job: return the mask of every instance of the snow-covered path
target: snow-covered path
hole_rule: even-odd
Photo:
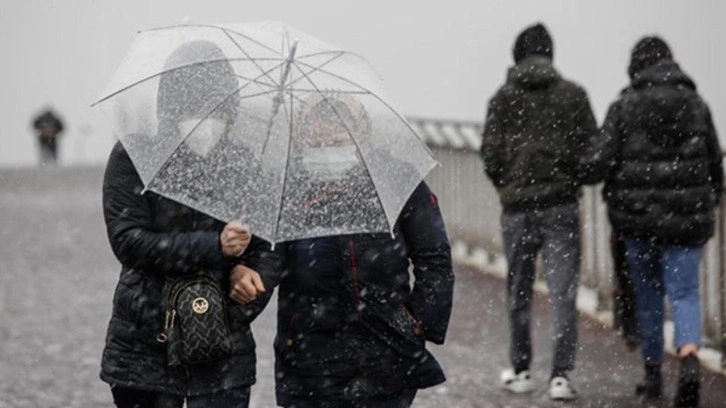
[[[71,169],[0,170],[0,330],[0,407],[112,407],[109,388],[98,379],[100,356],[111,307],[111,299],[119,268],[107,242],[101,211],[100,195],[102,172],[100,168]],[[547,300],[538,297],[534,312],[535,367],[534,375],[541,385],[533,395],[515,398],[497,387],[498,371],[506,365],[508,351],[503,282],[458,265],[455,309],[446,346],[432,346],[449,379],[444,385],[420,392],[414,407],[548,407],[553,405],[547,398],[545,385],[551,360],[549,349],[550,323]],[[580,325],[581,346],[573,379],[581,398],[569,407],[642,407],[633,396],[634,383],[642,376],[638,352],[629,352],[614,332],[583,316]],[[276,308],[272,304],[255,322],[254,331],[258,344],[258,383],[253,389],[252,407],[274,407],[272,341]],[[726,407],[726,378],[704,372],[702,407]],[[678,363],[670,359],[667,364],[666,396],[674,395]],[[659,406],[669,406],[668,401],[663,401]]]

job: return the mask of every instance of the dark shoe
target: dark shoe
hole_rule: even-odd
[[[636,385],[636,395],[641,396],[647,399],[657,399],[662,397],[662,390],[663,386],[662,375],[660,369],[660,365],[655,365],[651,366],[646,366],[646,374],[644,380],[640,383]]]
[[[699,403],[700,375],[700,363],[696,355],[691,354],[685,357],[681,358],[677,392],[674,402],[674,406],[678,408],[693,408],[698,407]]]

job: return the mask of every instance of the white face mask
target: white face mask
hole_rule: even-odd
[[[198,119],[190,119],[179,122],[179,130],[182,137],[186,137],[184,143],[194,152],[198,155],[204,157],[214,148],[226,131],[227,127],[226,122],[212,118],[208,118],[200,123]]]
[[[339,180],[344,177],[347,172],[357,166],[359,162],[356,146],[351,145],[347,146],[341,146],[310,148],[304,148],[302,153],[303,157],[302,163],[305,170],[311,173],[317,179],[323,181],[334,181]]]

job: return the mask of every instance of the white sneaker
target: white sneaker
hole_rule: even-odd
[[[535,385],[532,379],[529,371],[523,371],[517,374],[516,375],[513,369],[506,369],[501,372],[500,379],[503,388],[515,393],[527,393],[535,390]]]
[[[572,400],[576,398],[576,392],[571,385],[569,380],[565,377],[555,377],[550,380],[549,389],[549,395],[551,399],[556,400]]]

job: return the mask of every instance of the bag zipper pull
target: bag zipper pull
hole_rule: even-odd
[[[176,313],[174,309],[170,312],[167,310],[165,313],[165,320],[164,331],[157,336],[156,340],[161,343],[165,343],[168,339],[168,335],[166,333],[173,327]]]

